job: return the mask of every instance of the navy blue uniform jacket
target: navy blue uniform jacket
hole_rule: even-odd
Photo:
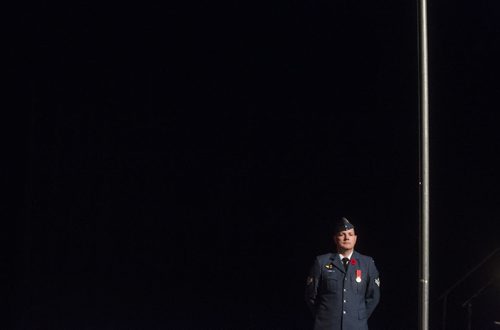
[[[368,330],[367,321],[380,300],[380,284],[378,271],[372,258],[353,251],[347,273],[337,253],[330,253],[316,257],[307,280],[305,299],[315,318],[314,330]]]

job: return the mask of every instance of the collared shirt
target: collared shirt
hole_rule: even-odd
[[[343,257],[344,259],[346,256],[349,260],[349,262],[352,256],[353,252],[353,250],[349,255],[345,256],[341,254],[338,254],[339,257],[342,262]]]

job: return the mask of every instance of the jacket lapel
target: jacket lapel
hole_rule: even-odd
[[[360,267],[359,262],[358,254],[355,250],[352,255],[350,261],[351,259],[350,264],[348,268],[348,273],[352,279],[353,278],[354,278],[356,271]],[[352,263],[353,261],[351,260],[355,260],[354,265]]]
[[[334,267],[335,267],[343,273],[345,273],[344,267],[339,257],[338,253],[332,253],[331,257]]]

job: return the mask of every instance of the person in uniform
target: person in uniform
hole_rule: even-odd
[[[336,247],[336,253],[329,253],[316,257],[306,282],[305,300],[314,315],[314,330],[368,330],[368,320],[379,302],[380,296],[380,286],[379,273],[372,258],[361,254],[354,250],[357,238],[354,227],[345,217],[335,223],[334,232],[334,240]]]

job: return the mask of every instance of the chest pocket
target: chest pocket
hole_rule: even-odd
[[[355,291],[359,294],[360,294],[364,295],[366,291],[367,281],[368,280],[367,277],[363,276],[362,281],[358,283],[358,282],[353,281],[356,290]]]
[[[329,273],[325,273],[323,277],[323,284],[326,291],[326,292],[335,293],[339,291],[338,286],[339,283],[336,272],[331,272]]]

